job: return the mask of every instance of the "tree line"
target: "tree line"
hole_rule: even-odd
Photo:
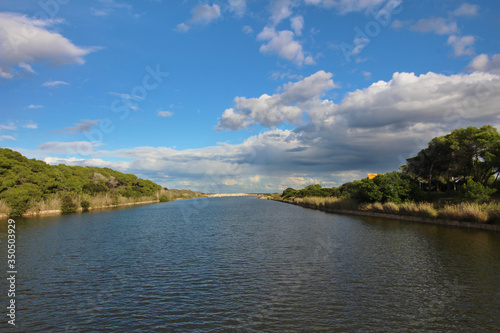
[[[390,202],[399,203],[413,201],[432,201],[438,198],[450,197],[456,200],[481,202],[487,201],[500,185],[498,180],[500,173],[500,135],[494,126],[487,125],[479,128],[475,127],[470,127],[454,130],[449,134],[432,139],[426,148],[422,149],[416,156],[407,159],[407,164],[401,166],[400,170],[378,175],[372,179],[367,178],[350,182],[334,188],[324,188],[318,184],[310,185],[299,191],[289,187],[280,195],[284,199],[290,199],[296,197],[326,197],[330,196],[353,199],[359,202]]]
[[[84,194],[93,196],[103,194],[107,194],[117,197],[136,198],[154,195],[163,188],[149,180],[141,179],[132,174],[126,174],[107,168],[58,165],[50,165],[42,161],[34,159],[28,159],[18,152],[4,148],[0,148],[0,200],[4,201],[11,208],[10,215],[17,216],[25,212],[33,202],[50,199],[56,195],[63,195],[62,211],[72,211],[76,210],[73,197]]]

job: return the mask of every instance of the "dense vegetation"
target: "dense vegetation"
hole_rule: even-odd
[[[34,159],[29,159],[17,152],[9,149],[0,149],[0,212],[6,213],[12,216],[19,216],[31,208],[40,210],[49,209],[60,209],[64,212],[75,212],[80,206],[84,211],[92,207],[135,202],[143,200],[152,200],[169,201],[175,198],[199,195],[189,191],[167,190],[149,180],[141,179],[132,174],[124,174],[108,168],[89,167],[58,165],[49,165],[45,162]]]
[[[291,201],[304,198],[336,198],[327,202],[351,207],[378,208],[385,206],[385,210],[399,211],[399,207],[407,207],[411,203],[425,208],[427,216],[436,217],[445,205],[449,207],[472,207],[472,202],[483,211],[487,209],[487,214],[496,215],[498,204],[490,199],[500,186],[498,179],[500,172],[500,135],[495,127],[489,126],[484,126],[480,128],[472,127],[454,130],[449,134],[441,137],[437,137],[430,141],[427,148],[423,149],[414,157],[407,159],[408,164],[402,166],[399,171],[378,175],[372,179],[367,178],[350,182],[334,188],[324,188],[318,184],[308,186],[300,190],[288,188],[281,194],[281,199]],[[432,210],[429,205],[423,205],[424,201],[433,203]]]

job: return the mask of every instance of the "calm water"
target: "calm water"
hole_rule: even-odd
[[[17,293],[17,331],[22,332],[276,332],[417,332],[427,330],[446,332],[498,332],[500,328],[500,234],[402,222],[334,215],[276,202],[247,198],[207,198],[76,215],[25,219],[17,219],[18,270]],[[1,330],[6,331],[6,299],[2,296]],[[2,222],[2,253],[6,254],[6,224]],[[2,277],[2,295],[6,295],[6,279]],[[6,276],[6,260],[2,259],[2,276]]]

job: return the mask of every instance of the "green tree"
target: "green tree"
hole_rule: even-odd
[[[476,182],[470,178],[469,178],[462,188],[460,195],[461,199],[465,201],[478,202],[483,202],[488,200],[492,194],[496,193],[496,190],[483,185],[480,183]]]

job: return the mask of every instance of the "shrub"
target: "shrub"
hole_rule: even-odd
[[[465,201],[474,202],[483,202],[488,200],[492,194],[496,192],[496,190],[483,185],[480,183],[476,182],[469,178],[465,184],[464,184],[460,194],[460,198]]]
[[[375,211],[384,211],[383,205],[379,202],[376,202],[372,204],[372,210]]]
[[[30,206],[30,202],[41,199],[42,195],[41,191],[36,185],[32,184],[23,184],[25,185],[16,186],[2,192],[2,197],[10,208],[9,216],[13,217],[17,216],[21,216]]]
[[[88,211],[88,210],[90,206],[90,202],[86,200],[82,200],[81,202],[81,206],[83,210],[84,211]]]
[[[455,205],[449,205],[445,206],[439,210],[438,216],[442,218],[454,220],[462,220],[474,222],[483,223],[487,222],[489,218],[489,214],[481,205],[474,203],[462,203]]]
[[[162,202],[169,202],[170,200],[168,196],[166,195],[162,195],[159,197],[159,201]]]
[[[436,218],[438,215],[438,211],[434,208],[433,204],[429,203],[420,203],[417,205],[418,215],[419,215],[423,217]]]
[[[397,214],[399,211],[399,206],[392,202],[387,202],[383,204],[383,211],[389,213]]]
[[[70,195],[66,195],[62,198],[61,205],[61,209],[63,213],[72,213],[76,211],[77,209],[77,205],[72,199]]]

